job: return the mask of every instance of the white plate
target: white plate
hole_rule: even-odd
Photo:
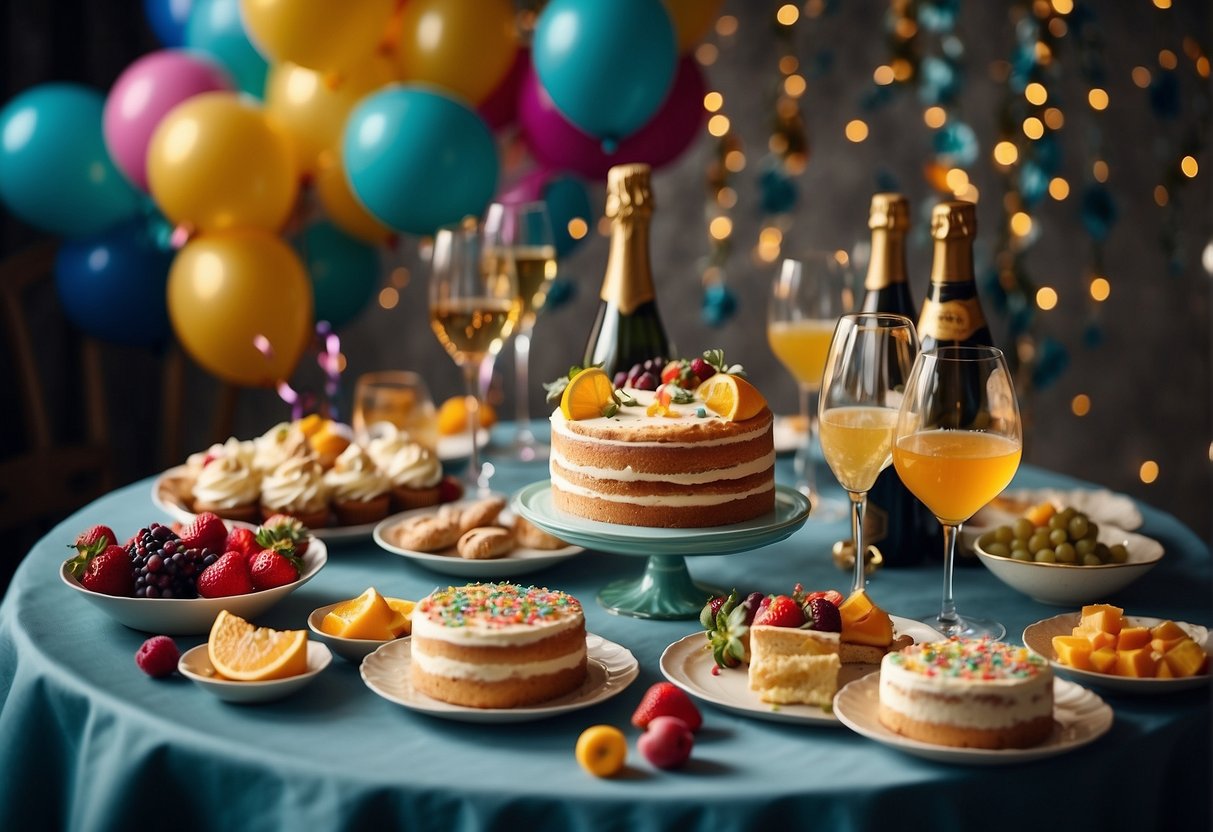
[[[383,698],[417,712],[451,720],[480,723],[506,723],[538,720],[591,706],[607,700],[624,690],[638,675],[638,662],[627,649],[592,633],[586,633],[588,677],[581,687],[566,695],[536,706],[513,708],[472,708],[439,701],[413,690],[409,680],[411,661],[411,637],[389,642],[365,658],[359,672],[367,686]]]
[[[1194,677],[1167,679],[1124,677],[1073,668],[1058,662],[1052,646],[1052,638],[1056,635],[1071,635],[1073,627],[1079,623],[1081,613],[1070,612],[1036,622],[1025,629],[1022,636],[1024,646],[1049,661],[1055,671],[1083,684],[1093,685],[1115,692],[1143,695],[1162,694],[1208,686],[1211,677],[1208,672]],[[1190,635],[1197,644],[1208,650],[1208,630],[1203,626],[1176,621],[1176,623]],[[1154,627],[1165,619],[1137,616],[1125,616],[1125,622],[1131,626]]]
[[[468,434],[464,432],[448,436],[440,436],[437,443],[437,454],[440,460],[447,462],[462,459],[470,456],[471,444]],[[477,433],[477,447],[484,448],[490,441],[490,430],[481,428]]]
[[[1038,746],[1022,749],[979,749],[944,746],[907,738],[886,728],[878,719],[879,689],[879,673],[863,677],[840,690],[834,701],[834,710],[841,722],[861,735],[908,754],[940,762],[974,765],[994,765],[1020,763],[1059,755],[1088,744],[1108,731],[1113,721],[1113,710],[1096,694],[1078,685],[1059,678],[1054,678],[1054,729],[1050,736]]]
[[[776,416],[774,420],[772,434],[773,432],[774,449],[777,454],[795,453],[806,443],[806,426],[804,420],[798,415],[790,415],[788,416]]]
[[[208,633],[218,613],[223,609],[249,621],[267,610],[314,577],[327,562],[327,546],[313,537],[308,545],[299,579],[290,584],[242,595],[217,598],[176,599],[119,597],[86,590],[69,572],[67,562],[60,567],[60,576],[64,583],[118,622],[130,628],[156,634],[179,635],[196,635]]]
[[[308,641],[307,672],[282,679],[259,682],[236,681],[214,678],[214,672],[205,643],[191,649],[181,656],[178,663],[178,671],[221,700],[242,704],[260,703],[278,700],[295,692],[306,685],[331,663],[332,654],[325,645],[314,641]]]
[[[696,698],[743,715],[773,721],[838,726],[838,720],[826,707],[808,705],[779,705],[763,702],[748,686],[748,674],[745,666],[721,670],[715,676],[711,671],[716,666],[705,633],[701,631],[687,636],[668,646],[661,656],[660,667],[665,678]],[[891,616],[896,632],[910,635],[916,642],[943,641],[943,635],[924,623],[896,616]],[[839,673],[839,686],[878,670],[878,664],[844,664]]]
[[[182,481],[184,477],[185,466],[176,466],[165,471],[152,484],[151,497],[154,505],[178,521],[185,523],[193,519],[195,515],[184,505],[179,496]],[[350,526],[328,526],[318,529],[308,529],[312,534],[319,539],[331,542],[340,542],[364,539],[370,536],[376,524],[368,523]]]
[[[554,550],[543,550],[517,546],[503,557],[492,559],[465,559],[459,556],[454,546],[435,552],[424,552],[401,547],[389,539],[390,531],[404,521],[413,517],[436,513],[436,507],[418,509],[395,515],[386,519],[373,528],[373,539],[382,548],[438,573],[461,577],[484,578],[508,578],[531,573],[571,558],[585,551],[583,546],[570,545]],[[500,518],[507,523],[512,521],[513,515],[508,508],[502,511]],[[450,504],[457,507],[477,501],[476,499],[466,499]]]

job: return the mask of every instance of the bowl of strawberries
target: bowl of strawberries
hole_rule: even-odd
[[[211,513],[201,513],[188,523],[177,526],[149,523],[120,546],[112,529],[101,524],[82,531],[71,546],[78,553],[63,563],[59,573],[64,584],[121,624],[136,630],[171,635],[205,635],[222,609],[247,620],[261,614],[314,577],[327,562],[327,547],[293,517],[277,514],[258,527],[224,520]]]

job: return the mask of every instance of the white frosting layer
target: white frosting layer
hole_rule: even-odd
[[[488,664],[463,662],[439,656],[432,656],[417,650],[415,645],[411,659],[425,672],[436,676],[485,682],[496,682],[547,675],[578,666],[585,657],[585,648],[551,660],[524,663]]]
[[[625,482],[665,482],[681,485],[695,485],[726,480],[740,479],[772,469],[775,461],[775,454],[773,450],[763,457],[744,464],[706,471],[681,474],[639,472],[628,466],[622,469],[604,468],[591,466],[575,465],[556,449],[552,449],[550,457],[551,462],[581,475],[598,479]]]
[[[733,492],[726,494],[698,494],[694,493],[677,495],[640,495],[634,496],[611,494],[584,488],[573,484],[553,470],[550,475],[553,487],[570,494],[612,502],[676,507],[721,505],[773,490],[774,486],[773,480],[751,489],[741,492]]]
[[[415,638],[436,640],[462,646],[512,647],[532,644],[554,636],[575,627],[583,617],[580,613],[552,620],[525,624],[497,624],[490,626],[471,618],[464,626],[453,627],[447,626],[436,616],[432,617],[415,612],[412,618],[412,634]]]
[[[709,411],[702,417],[697,416],[697,411],[702,405],[698,402],[686,405],[674,405],[674,410],[683,415],[677,418],[646,415],[647,406],[653,401],[655,394],[651,391],[639,391],[628,388],[627,392],[639,402],[640,406],[622,406],[615,416],[580,420],[578,424],[592,431],[599,428],[662,427],[681,430],[690,422],[723,422],[722,417]],[[702,449],[750,441],[768,431],[769,424],[751,430],[719,438],[690,442],[649,440],[641,441],[611,440],[588,436],[571,430],[560,408],[555,408],[550,417],[551,429],[553,433],[571,441],[592,442],[596,445],[613,446],[624,446],[630,448],[691,448]]]
[[[1002,729],[1052,715],[1052,673],[1044,672],[1030,678],[981,680],[925,676],[920,673],[909,671],[890,662],[887,655],[880,672],[879,697],[881,706],[921,722],[977,729]]]

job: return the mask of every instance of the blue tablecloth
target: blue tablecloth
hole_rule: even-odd
[[[0,609],[0,829],[222,829],[361,830],[382,828],[631,830],[776,828],[851,829],[1022,829],[1024,823],[1068,830],[1103,829],[1209,828],[1210,702],[1208,689],[1149,699],[1103,694],[1115,711],[1113,729],[1094,744],[1055,758],[1009,767],[964,767],[915,759],[837,727],[794,726],[750,719],[707,706],[691,763],[675,773],[654,769],[637,753],[629,717],[646,687],[662,678],[657,661],[665,646],[697,629],[697,623],[646,621],[607,615],[593,599],[607,581],[640,574],[643,558],[589,552],[531,577],[536,582],[569,591],[586,601],[588,629],[628,647],[640,661],[640,678],[626,692],[600,706],[545,721],[510,725],[472,725],[424,717],[382,699],[365,687],[354,665],[339,659],[293,699],[261,706],[226,705],[181,677],[154,681],[137,670],[132,656],[147,634],[126,629],[59,584],[57,570],[78,530],[99,521],[113,526],[121,539],[162,514],[151,505],[149,480],[115,491],[72,516],[36,545],[23,562]],[[809,588],[846,587],[849,578],[830,563],[829,545],[849,532],[847,522],[810,522],[787,541],[748,553],[688,559],[693,577],[713,584],[778,592],[799,581]],[[1161,541],[1168,551],[1161,565],[1113,600],[1134,613],[1212,624],[1210,550],[1198,537],[1164,512],[1143,505],[1144,533]],[[301,629],[311,609],[375,586],[384,593],[414,599],[451,580],[365,543],[331,547],[327,568],[257,623]],[[1060,612],[1019,595],[980,567],[957,569],[959,607],[1004,621],[1013,641],[1027,624]],[[934,559],[928,566],[876,574],[870,592],[891,613],[913,617],[937,609],[942,570]],[[595,722],[625,727],[631,747],[626,775],[595,780],[576,765],[572,750],[579,732]],[[508,491],[545,476],[543,465],[523,465],[498,456],[495,487]],[[1016,484],[1072,486],[1072,481],[1025,466]],[[780,481],[790,481],[789,462],[780,460]],[[206,639],[178,637],[183,650]]]

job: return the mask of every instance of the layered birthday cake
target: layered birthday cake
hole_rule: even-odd
[[[536,704],[576,690],[587,677],[586,625],[580,602],[566,593],[537,587],[523,587],[508,583],[483,583],[437,590],[419,602],[413,612],[410,680],[413,688],[435,699],[459,705],[481,708],[509,708]]]
[[[909,738],[941,745],[991,749],[1032,747],[1047,739],[1053,728],[1053,675],[1047,662],[1023,648],[989,640],[955,640],[918,644],[886,655],[881,662],[878,718],[884,726]]]

